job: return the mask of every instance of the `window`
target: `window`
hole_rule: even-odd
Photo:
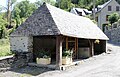
[[[82,12],[81,12],[76,9],[75,9],[78,15],[81,16],[82,16]]]
[[[96,21],[98,22],[98,17],[96,17]]]
[[[119,11],[120,10],[118,5],[117,7],[116,5],[116,11]]]
[[[82,16],[82,12],[78,12],[79,16]]]
[[[111,6],[108,6],[108,11],[112,11],[112,10]]]
[[[106,15],[106,21],[108,21],[108,19],[109,15]]]

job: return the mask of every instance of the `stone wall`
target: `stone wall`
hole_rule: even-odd
[[[110,30],[108,30],[104,33],[109,37],[109,42],[111,43],[120,44],[120,27],[116,28],[114,28]]]
[[[5,71],[9,69],[11,69],[23,67],[27,65],[28,65],[29,62],[32,62],[32,56],[33,54],[29,52],[15,52],[15,55],[14,56],[10,56],[2,57],[0,59],[0,72]]]
[[[33,39],[34,38],[30,37],[16,36],[11,36],[10,39],[10,45],[11,49],[10,47],[11,51],[24,52],[32,52],[33,46],[32,48],[33,43],[32,45]]]
[[[18,36],[10,36],[10,48],[11,50],[14,54],[14,60],[12,65],[10,66],[16,68],[21,67],[26,65],[30,62],[32,62],[33,58],[33,51],[32,53],[33,49],[33,37]]]
[[[11,67],[11,66],[13,63],[13,58],[14,60],[13,56],[7,56],[5,57],[1,57],[0,60],[0,70],[4,68]]]

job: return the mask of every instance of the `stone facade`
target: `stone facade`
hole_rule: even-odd
[[[109,42],[117,44],[120,44],[120,27],[116,28],[114,28],[110,30],[105,31],[105,33],[109,38]]]
[[[10,69],[18,68],[28,65],[29,62],[32,62],[32,56],[33,54],[29,52],[15,52],[15,55],[14,56],[10,56],[2,57],[0,59],[0,72],[6,71]]]
[[[109,23],[107,19],[109,19],[107,17],[111,14],[115,12],[118,12],[116,13],[120,14],[120,11],[116,11],[116,7],[119,6],[120,8],[120,6],[115,0],[111,0],[113,1],[109,1],[111,2],[109,3],[101,9],[102,10],[97,13],[98,20],[97,18],[99,28],[103,30],[103,24],[108,24]],[[111,11],[108,11],[108,6],[111,6]]]
[[[31,52],[15,52],[15,57],[14,55],[15,59],[14,57],[14,64],[13,62],[12,67],[17,68],[22,67],[28,65],[29,62],[32,62],[33,57],[33,53]]]
[[[9,56],[5,57],[1,57],[0,60],[0,71],[4,68],[11,67],[11,63],[12,64],[14,60],[13,61],[14,57],[12,56]]]
[[[33,51],[32,53],[33,49],[33,37],[18,36],[11,36],[10,39],[10,43],[11,51],[15,54],[14,57],[14,63],[11,65],[14,67],[20,67],[26,65],[28,64],[26,63],[32,62],[33,58]]]
[[[32,37],[28,37],[20,36],[11,36],[10,39],[10,43],[11,51],[24,52],[31,52],[32,50],[32,43],[33,41]]]

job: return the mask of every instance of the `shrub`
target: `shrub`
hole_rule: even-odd
[[[69,50],[65,50],[62,52],[62,56],[65,57],[72,57],[72,54],[73,52]]]
[[[119,17],[119,14],[118,13],[115,13],[111,14],[108,18],[108,19],[110,23],[110,24],[114,24],[113,23],[118,21]]]
[[[37,57],[42,58],[50,58],[50,54],[49,51],[39,50],[41,51],[39,51],[35,54],[37,54]]]
[[[0,57],[3,56],[5,56],[12,55],[12,51],[11,53],[10,48],[9,39],[0,39]]]

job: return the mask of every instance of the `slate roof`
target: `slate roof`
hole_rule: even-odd
[[[98,5],[98,8],[101,8],[96,12],[99,12],[104,8],[112,1],[114,0],[110,0],[101,5]],[[117,0],[115,0],[115,1],[116,1]]]
[[[72,8],[70,12],[79,16],[78,12],[82,12],[82,16],[85,16],[89,14],[92,14],[92,11],[88,11],[87,9],[79,8]]]
[[[80,38],[93,39],[99,39],[108,40],[108,37],[98,28],[96,24],[93,23],[90,19],[85,17],[79,16],[73,14],[60,9],[45,3],[35,11],[30,17],[15,30],[10,36],[33,36],[50,35],[62,35],[74,37]]]

